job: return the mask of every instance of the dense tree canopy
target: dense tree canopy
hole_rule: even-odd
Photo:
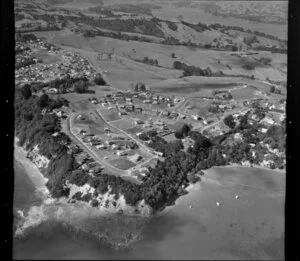
[[[88,81],[81,80],[79,81],[74,83],[74,91],[78,93],[86,93],[88,89]]]

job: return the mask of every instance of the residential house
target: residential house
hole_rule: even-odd
[[[144,110],[140,107],[135,107],[135,111],[138,112],[142,112]]]
[[[203,118],[198,115],[192,115],[191,117],[195,120],[198,120],[196,121],[201,120],[203,120],[201,119]]]
[[[170,112],[168,111],[163,111],[162,114],[164,116],[169,116]]]
[[[174,111],[170,113],[170,117],[178,117],[179,114],[176,112]]]
[[[127,152],[123,151],[117,151],[116,155],[121,156],[127,155]]]
[[[273,123],[275,123],[273,119],[268,117],[266,117],[264,118],[259,122],[265,126],[269,127],[270,126],[275,124]]]
[[[119,114],[119,116],[127,115],[127,112],[123,111],[120,111]]]

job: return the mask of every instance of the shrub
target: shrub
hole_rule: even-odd
[[[101,74],[99,73],[97,73],[96,77],[94,79],[94,83],[98,85],[106,85],[106,83]]]
[[[37,102],[37,105],[41,108],[43,108],[47,106],[48,105],[49,97],[47,94],[44,94],[40,96]]]
[[[26,100],[30,98],[32,94],[30,85],[26,84],[21,88],[21,93],[22,95]]]

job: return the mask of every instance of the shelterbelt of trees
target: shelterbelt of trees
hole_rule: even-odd
[[[143,198],[154,210],[160,210],[174,202],[176,198],[185,193],[184,188],[190,183],[197,182],[200,178],[198,174],[202,174],[201,170],[216,166],[226,165],[232,162],[240,162],[248,159],[254,163],[258,163],[260,158],[252,158],[250,142],[256,143],[261,139],[270,143],[273,147],[284,148],[283,137],[285,130],[282,126],[270,128],[266,134],[258,134],[256,127],[248,125],[246,116],[242,119],[240,124],[229,133],[211,140],[199,133],[184,127],[179,137],[189,136],[195,141],[193,147],[189,148],[186,152],[182,150],[183,146],[181,139],[168,143],[154,133],[150,135],[151,147],[164,153],[165,161],[159,161],[155,168],[150,168],[141,185],[134,184],[121,178],[103,173],[92,177],[82,170],[76,161],[74,154],[70,153],[67,146],[70,142],[69,137],[62,133],[58,135],[51,135],[61,130],[59,118],[54,114],[41,114],[43,109],[51,110],[68,104],[66,100],[60,98],[52,99],[45,94],[39,97],[32,94],[28,86],[16,91],[15,110],[15,132],[20,141],[18,145],[24,146],[29,150],[38,145],[40,154],[47,157],[50,161],[48,167],[43,173],[48,179],[47,186],[53,197],[69,196],[69,189],[64,185],[67,180],[71,183],[81,186],[87,183],[95,188],[95,195],[88,195],[82,198],[78,195],[74,196],[78,199],[88,201],[99,193],[103,194],[111,187],[112,193],[119,197],[122,193],[126,200],[127,204],[134,205]],[[240,144],[226,143],[228,137],[238,131],[243,133],[247,141]],[[261,146],[262,154],[266,149]],[[225,152],[227,157],[222,156]]]

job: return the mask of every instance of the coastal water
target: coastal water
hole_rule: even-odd
[[[135,243],[128,250],[115,250],[81,234],[72,232],[57,221],[44,223],[34,228],[23,239],[14,239],[13,252],[14,259],[137,259],[262,259],[271,260],[284,258],[284,202],[285,174],[258,169],[236,168],[226,168],[224,169],[214,169],[208,172],[200,183],[196,184],[187,195],[177,200],[176,205],[167,209],[164,214],[153,218],[143,231],[141,240]],[[41,202],[33,184],[24,171],[21,164],[17,162],[15,166],[15,210],[27,210],[30,206],[40,204]],[[221,203],[220,207],[216,206],[217,200]],[[240,199],[234,198],[237,193]]]

